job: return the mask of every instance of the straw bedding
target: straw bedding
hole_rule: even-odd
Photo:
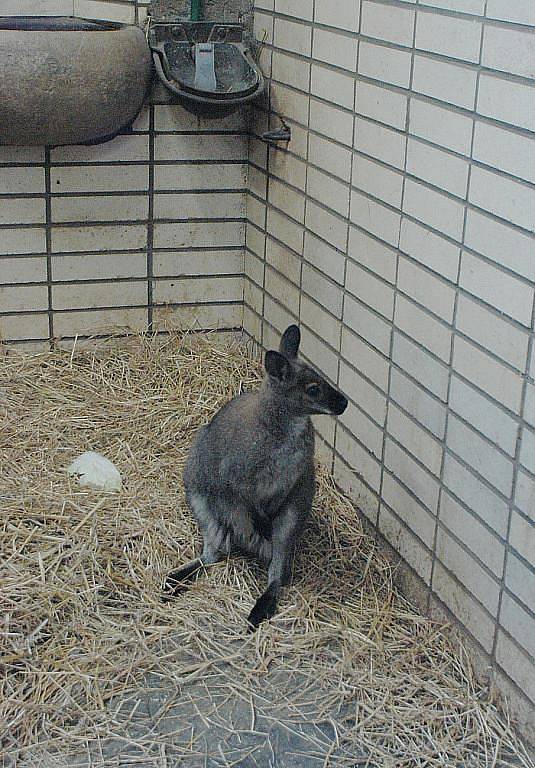
[[[462,647],[435,623],[419,615],[394,587],[392,568],[363,531],[353,505],[337,489],[328,473],[320,469],[314,513],[292,587],[288,589],[279,614],[252,636],[245,633],[246,617],[266,577],[256,564],[237,558],[217,565],[185,595],[170,603],[160,601],[160,588],[166,571],[193,557],[198,533],[185,505],[180,474],[193,432],[236,392],[256,386],[260,368],[236,345],[221,346],[211,335],[175,334],[164,340],[135,335],[124,345],[101,343],[99,349],[24,355],[11,352],[1,360],[0,383],[0,597],[3,609],[0,630],[0,754],[8,765],[254,766],[286,765],[281,753],[291,756],[290,765],[347,766],[459,766],[532,765],[493,695],[477,683]],[[73,458],[85,450],[97,450],[116,463],[125,484],[120,494],[83,489],[64,471]],[[287,734],[290,741],[274,743],[274,732]]]

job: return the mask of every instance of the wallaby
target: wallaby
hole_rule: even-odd
[[[164,589],[175,596],[193,576],[237,547],[268,565],[268,585],[248,616],[250,630],[275,614],[281,587],[289,582],[295,550],[310,512],[315,491],[314,460],[314,434],[310,414],[340,415],[346,409],[348,401],[345,396],[335,389],[316,371],[297,359],[301,333],[296,325],[290,325],[283,334],[278,351],[267,351],[265,357],[266,375],[259,392],[241,394],[222,407],[208,424],[199,430],[190,450],[185,466],[184,479],[187,501],[202,533],[203,547],[201,557],[168,574]]]

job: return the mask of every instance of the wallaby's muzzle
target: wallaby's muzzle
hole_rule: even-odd
[[[348,403],[347,397],[333,389],[333,394],[331,398],[331,402],[329,403],[331,411],[335,415],[341,415],[347,407]]]

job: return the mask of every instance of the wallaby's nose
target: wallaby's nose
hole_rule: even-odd
[[[337,391],[331,405],[334,415],[341,415],[345,410],[348,404],[348,399],[342,394]]]

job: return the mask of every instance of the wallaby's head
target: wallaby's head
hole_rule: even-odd
[[[278,351],[272,350],[266,352],[265,359],[265,367],[267,375],[267,384],[277,396],[283,398],[291,413],[298,416],[317,414],[341,415],[347,407],[348,402],[345,396],[329,384],[322,375],[303,362],[297,359],[297,354],[300,342],[300,331],[296,325],[290,325],[283,334]]]

